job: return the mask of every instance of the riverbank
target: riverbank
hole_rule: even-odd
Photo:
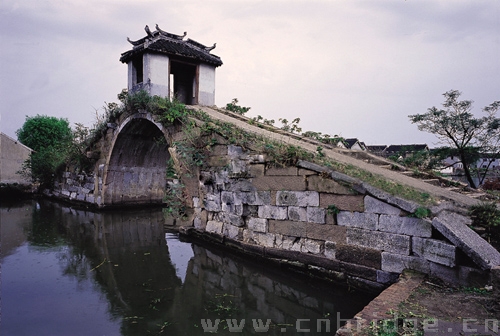
[[[452,287],[434,279],[431,280],[424,276],[416,273],[404,273],[399,281],[384,291],[343,327],[337,331],[337,336],[387,335],[500,335],[500,297],[498,291],[494,292],[492,288]],[[493,284],[498,286],[498,280]]]

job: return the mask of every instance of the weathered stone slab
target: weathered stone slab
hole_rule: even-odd
[[[430,221],[425,220],[413,217],[405,217],[386,215],[380,215],[377,230],[387,232],[402,234],[419,237],[431,237],[432,233],[432,225]]]
[[[319,173],[328,173],[333,180],[344,182],[350,185],[357,191],[364,194],[364,190],[362,187],[362,181],[358,179],[349,176],[332,170],[324,166],[309,162],[301,160],[299,160],[296,165],[301,168],[307,169]]]
[[[287,235],[276,234],[275,245],[276,248],[297,252],[301,252],[302,242],[302,238],[286,236]],[[297,260],[296,257],[295,259],[291,259],[293,260]]]
[[[316,207],[307,207],[307,222],[313,223],[324,224],[326,223],[326,210],[322,208]]]
[[[324,250],[324,256],[330,259],[336,259],[336,243],[332,241],[325,241]]]
[[[392,205],[396,206],[410,213],[414,213],[416,209],[420,207],[420,205],[414,202],[408,201],[395,196],[381,190],[370,185],[366,183],[361,184],[366,190],[369,194]]]
[[[377,281],[377,270],[372,268],[355,264],[343,262],[341,264],[342,269],[350,276],[358,277],[364,279],[366,279],[372,281]]]
[[[323,225],[312,223],[304,223],[305,231],[305,237],[309,238],[314,239],[326,240],[338,243],[346,243],[346,227],[342,226],[334,225]]]
[[[381,252],[375,249],[363,247],[344,244],[336,244],[336,259],[346,262],[365,266],[377,269],[381,269]]]
[[[252,183],[255,188],[260,191],[277,190],[283,190],[306,191],[306,179],[302,176],[262,176],[258,177],[252,178]]]
[[[265,170],[265,164],[250,164],[248,167],[248,171],[249,175],[253,177],[257,177],[264,176]]]
[[[236,192],[235,195],[235,202],[237,205],[240,201],[242,203],[240,204],[257,205],[270,205],[271,203],[271,192],[269,191],[250,191],[248,192]]]
[[[364,195],[339,195],[324,193],[320,193],[320,207],[326,208],[330,205],[334,205],[340,210],[355,212],[364,212]]]
[[[86,202],[93,203],[95,202],[95,198],[93,194],[87,194],[85,198]]]
[[[458,214],[447,211],[442,211],[438,216],[434,218],[432,223],[435,228],[456,246],[469,256],[481,269],[489,269],[500,264],[500,253],[476,233],[467,226],[471,221],[467,218]]]
[[[217,144],[210,147],[210,155],[213,156],[223,156],[228,154],[228,146],[226,145],[221,145]]]
[[[245,205],[247,204],[243,205],[243,212],[242,216],[249,217],[258,217],[258,206],[254,205]]]
[[[223,212],[230,214],[241,216],[243,215],[243,205],[234,205],[236,204],[222,202],[221,208]]]
[[[347,244],[362,246],[397,254],[406,255],[410,255],[410,237],[408,236],[389,233],[352,228],[350,226],[347,230]]]
[[[221,202],[227,204],[235,204],[235,193],[233,192],[226,191],[222,191],[221,194]],[[241,203],[242,202],[238,203],[241,204]]]
[[[297,260],[300,253],[300,252],[296,251],[292,251],[289,249],[285,249],[280,246],[276,248],[266,248],[266,256],[268,257],[282,259],[293,260]]]
[[[239,227],[243,227],[245,224],[243,219],[240,215],[236,215],[228,213],[225,213],[221,212],[220,215],[221,220],[225,223],[231,224],[231,225]]]
[[[429,263],[430,267],[430,272],[429,274],[434,277],[436,277],[444,281],[449,284],[456,285],[460,285],[459,272],[457,268],[452,268],[439,264],[432,262]]]
[[[228,145],[227,148],[227,155],[232,159],[238,158],[243,154],[243,150],[242,147],[233,145]]]
[[[430,269],[430,262],[422,258],[389,253],[390,252],[382,252],[382,258],[381,269],[384,271],[396,273],[401,273],[404,269],[408,269],[418,271],[429,275]]]
[[[287,207],[282,207],[266,205],[262,205],[264,206],[259,206],[258,212],[258,216],[261,218],[271,219],[286,220],[287,218]]]
[[[269,220],[268,223],[268,231],[272,233],[280,234],[288,236],[297,237],[306,237],[306,227],[304,222],[285,221]]]
[[[222,210],[221,205],[220,193],[212,194],[208,193],[210,194],[206,194],[206,195],[203,202],[204,206],[207,211],[217,212]]]
[[[329,178],[325,178],[321,176],[317,175],[312,175],[307,178],[307,184],[308,190],[321,192],[324,193],[330,193],[340,195],[355,195],[358,193],[352,189],[345,186]]]
[[[222,234],[223,230],[223,222],[215,221],[209,221],[208,220],[205,231],[218,234]]]
[[[315,175],[318,173],[316,172],[311,170],[300,168],[299,167],[298,172],[299,177],[300,175],[305,176]]]
[[[240,160],[232,159],[230,162],[230,170],[234,177],[236,173],[237,174],[242,174],[242,173],[246,174],[247,172],[247,162],[244,160]]]
[[[257,218],[250,218],[247,225],[249,229],[253,231],[258,232],[264,233],[268,231],[268,221],[267,219]]]
[[[422,238],[416,237],[412,237],[412,250],[415,255],[419,256],[431,261],[451,267],[455,266],[456,251],[456,247],[439,240]]]
[[[254,185],[252,183],[250,179],[240,179],[235,182],[233,181],[229,184],[227,189],[228,191],[239,192],[248,192],[255,191],[256,189]],[[220,184],[217,185],[221,187],[219,188],[225,188],[227,183],[228,182]]]
[[[300,160],[299,159],[296,165],[296,166],[302,168],[318,173],[330,172],[332,170],[326,167],[311,162]]]
[[[268,167],[265,171],[265,175],[270,176],[297,176],[298,174],[298,168],[296,167],[285,167],[281,168],[275,167]]]
[[[397,216],[401,214],[402,210],[398,208],[381,201],[375,198],[370,196],[366,196],[364,199],[365,212],[370,213],[384,214],[389,215],[393,215]]]
[[[399,273],[389,272],[384,271],[380,270],[377,270],[377,282],[379,283],[386,284],[390,284],[394,283],[398,280],[399,276]]]
[[[233,225],[228,224],[224,224],[223,229],[223,234],[227,237],[231,239],[237,240],[241,240],[242,239],[242,235],[243,229]]]
[[[303,222],[307,221],[307,210],[305,207],[301,207],[289,206],[288,209],[288,219],[292,221],[303,221]]]
[[[309,239],[305,238],[307,239],[303,239],[303,244],[301,250],[301,252],[306,253],[318,254],[322,254],[324,249],[324,241],[318,240]]]
[[[315,191],[277,191],[276,196],[276,205],[281,206],[297,206],[301,207],[314,206],[319,206],[319,194]]]
[[[458,271],[459,275],[459,281],[461,286],[472,287],[482,288],[490,283],[488,275],[488,271],[486,271],[474,268],[464,266],[460,266]],[[491,281],[494,291],[495,287]]]
[[[229,157],[224,155],[225,156],[210,156],[205,160],[207,160],[206,164],[211,167],[224,167],[228,165],[230,161]]]
[[[228,213],[235,215],[242,216],[244,211],[244,205],[226,204],[223,203],[222,206],[222,211]]]
[[[340,211],[337,215],[337,221],[338,225],[345,226],[361,228],[371,230],[376,230],[379,215],[375,214],[371,214],[358,212]]]
[[[253,234],[253,238],[257,243],[259,245],[266,247],[274,247],[275,243],[275,235],[271,233],[264,233],[254,232]]]

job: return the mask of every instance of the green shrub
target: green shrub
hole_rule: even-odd
[[[488,230],[499,227],[500,225],[500,210],[497,208],[497,204],[494,202],[482,202],[469,208],[468,214],[472,220],[472,225],[484,227]]]
[[[421,218],[425,218],[430,216],[431,215],[431,211],[427,208],[423,207],[419,207],[419,209],[418,207],[412,215],[411,213],[411,217]]]
[[[238,104],[238,100],[237,98],[233,98],[231,103],[227,103],[225,107],[226,110],[242,115],[243,115],[250,110],[250,107],[246,107],[240,106]]]

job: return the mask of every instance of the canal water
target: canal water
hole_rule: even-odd
[[[202,335],[212,333],[223,335],[331,335],[344,320],[351,318],[373,298],[371,294],[306,278],[296,273],[281,269],[277,266],[233,256],[222,250],[180,239],[176,233],[165,232],[164,226],[165,218],[161,209],[124,210],[109,212],[90,212],[44,200],[32,200],[10,205],[0,204],[1,246],[1,310],[0,335],[8,336],[25,335],[86,335]]]

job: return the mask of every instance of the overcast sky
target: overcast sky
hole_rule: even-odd
[[[211,52],[221,57],[224,64],[216,71],[216,104],[221,107],[237,97],[241,105],[251,107],[248,117],[260,115],[268,119],[299,118],[303,131],[314,131],[351,138],[356,137],[368,144],[395,144],[426,143],[434,147],[437,138],[419,131],[409,120],[408,115],[426,112],[427,108],[442,105],[444,92],[454,89],[464,92],[461,98],[474,100],[476,114],[481,115],[481,108],[500,98],[500,1],[496,0],[396,0],[390,1],[316,0],[196,0],[190,1],[140,0],[1,0],[0,5],[0,130],[13,137],[28,116],[39,114],[67,118],[72,125],[77,122],[90,126],[94,123],[96,110],[100,113],[105,102],[117,101],[116,95],[127,86],[127,66],[119,61],[120,54],[132,48],[125,38],[136,40],[145,36],[144,26],[158,24],[162,30],[181,35],[187,30],[187,37],[209,46],[216,42],[218,47]]]

